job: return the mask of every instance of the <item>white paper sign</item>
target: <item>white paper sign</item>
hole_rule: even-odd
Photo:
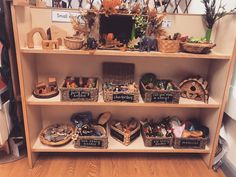
[[[52,22],[65,22],[69,23],[71,22],[70,17],[71,16],[77,16],[81,14],[79,13],[74,12],[60,11],[52,11]]]

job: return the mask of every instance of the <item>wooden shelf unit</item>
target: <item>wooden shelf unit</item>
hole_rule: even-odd
[[[46,30],[49,26],[53,24],[63,28],[67,31],[69,35],[73,34],[72,26],[68,23],[60,23],[52,22],[51,17],[51,13],[52,9],[42,8],[34,8],[27,6],[11,6],[12,17],[14,28],[14,35],[16,46],[18,68],[20,84],[26,136],[29,164],[31,168],[36,161],[38,153],[45,152],[122,152],[177,153],[200,153],[209,169],[212,165],[218,140],[225,104],[227,100],[228,92],[233,70],[233,66],[236,56],[236,46],[233,54],[234,39],[235,35],[234,31],[236,23],[227,23],[234,20],[235,15],[231,15],[224,17],[213,31],[213,39],[217,44],[213,52],[207,55],[200,55],[184,53],[180,53],[168,54],[156,52],[132,52],[110,51],[99,50],[95,51],[69,50],[62,47],[57,50],[41,50],[39,36],[35,35],[34,39],[35,43],[35,49],[28,49],[26,46],[26,33],[35,27],[41,27]],[[199,118],[204,124],[210,128],[210,142],[205,150],[193,149],[153,148],[144,147],[143,142],[141,137],[129,146],[124,146],[109,136],[109,148],[104,150],[86,149],[75,149],[71,143],[65,146],[59,147],[49,147],[41,144],[38,138],[39,132],[48,125],[55,123],[68,123],[70,117],[73,113],[88,110],[92,111],[94,117],[104,111],[111,111],[114,119],[123,120],[133,116],[140,120],[149,117],[155,119],[160,119],[165,116],[172,115],[178,116],[183,120],[193,117]],[[209,82],[210,99],[208,104],[181,98],[179,104],[169,104],[143,103],[142,99],[137,103],[105,103],[100,95],[98,102],[64,102],[60,101],[60,96],[49,99],[38,99],[32,96],[32,91],[37,81],[46,79],[50,76],[56,76],[59,85],[67,75],[82,76],[97,76],[102,82],[102,71],[101,66],[104,61],[135,63],[135,81],[138,82],[142,74],[149,72],[153,72],[160,78],[167,79],[171,79],[178,83],[183,79],[190,75],[200,75],[206,78]],[[205,32],[202,16],[198,15],[183,15],[169,14],[166,18],[172,21],[172,26],[166,30],[171,34],[178,32],[196,37],[202,36]],[[227,29],[223,28],[227,25]]]

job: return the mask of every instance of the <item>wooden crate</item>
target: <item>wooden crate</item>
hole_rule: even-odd
[[[60,86],[61,96],[61,100],[64,101],[89,101],[94,102],[98,101],[99,85],[99,83],[98,78],[93,78],[96,79],[96,88],[68,88],[64,87],[65,83],[65,80],[63,83],[61,87]]]
[[[106,130],[101,126],[99,125],[94,125],[94,128],[102,132],[102,136],[77,136],[74,142],[74,147],[77,148],[89,148],[100,149],[104,149],[108,148],[108,138]],[[77,133],[77,130],[76,131]]]
[[[136,139],[140,136],[140,128],[141,126],[139,122],[138,121],[138,125],[136,129],[134,130],[129,134],[127,134],[118,129],[114,126],[113,127],[114,122],[115,121],[111,122],[110,127],[110,135],[115,139],[121,143],[127,146],[130,144]]]
[[[166,90],[150,89],[146,89],[143,83],[140,80],[140,89],[141,95],[143,99],[144,102],[149,102],[166,103],[174,103],[178,104],[179,103],[179,99],[180,97],[181,91],[178,86],[174,83],[172,82],[173,85],[176,90]]]
[[[103,63],[103,75],[104,83],[112,83],[118,86],[124,84],[130,83],[134,83],[134,71],[135,67],[134,64],[128,63],[120,63],[107,62]],[[105,102],[139,102],[139,92],[138,87],[139,86],[135,85],[137,89],[136,90],[132,92],[128,91],[112,91],[104,87],[104,85],[103,86],[103,97]]]
[[[209,138],[174,138],[174,142],[173,147],[177,149],[205,149],[205,147],[207,144],[209,140]]]
[[[143,127],[141,131],[144,143],[145,146],[148,147],[169,147],[173,145],[173,138],[171,137],[150,137],[146,136],[144,132],[143,131]]]

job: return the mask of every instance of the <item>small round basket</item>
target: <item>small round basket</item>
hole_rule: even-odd
[[[42,143],[46,145],[53,146],[59,146],[64,145],[68,143],[72,140],[72,136],[74,132],[74,128],[70,125],[64,124],[56,124],[49,126],[44,129],[40,132],[39,138],[41,142]],[[54,138],[58,137],[63,134],[64,137],[63,138],[56,141],[50,141],[45,137],[48,136]],[[48,133],[50,130],[50,136]],[[66,130],[66,134],[65,132]]]
[[[167,53],[175,53],[179,52],[180,46],[180,41],[178,40],[168,40],[158,39],[158,48],[160,52]]]
[[[82,48],[83,46],[84,39],[83,38],[69,37],[65,37],[64,39],[64,43],[67,48],[73,50],[77,50]]]
[[[216,46],[216,44],[208,43],[193,43],[183,42],[185,43],[181,43],[181,50],[185,52],[197,54],[206,54],[210,52],[212,48]]]

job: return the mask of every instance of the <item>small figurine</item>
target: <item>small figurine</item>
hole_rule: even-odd
[[[90,36],[87,40],[87,49],[96,49],[98,45],[96,40],[94,38],[90,38]]]
[[[140,52],[144,51],[148,51],[148,52],[152,51],[156,51],[157,49],[157,40],[153,38],[145,36],[146,37],[141,38],[140,45],[139,43],[140,49],[139,47]]]

